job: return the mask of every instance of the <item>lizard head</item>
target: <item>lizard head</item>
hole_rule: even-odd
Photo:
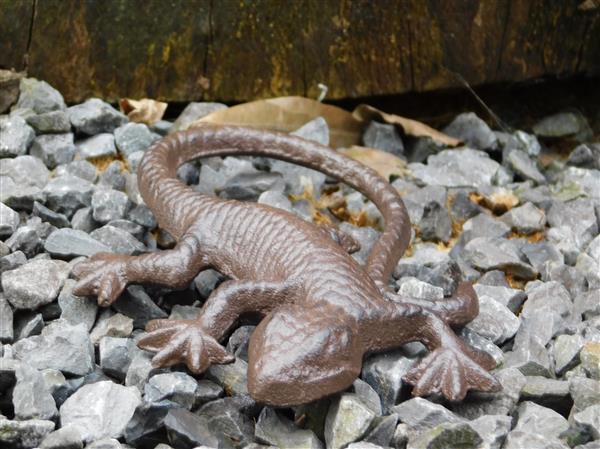
[[[341,316],[338,310],[328,310],[324,307],[312,308],[291,304],[282,307],[265,318],[256,329],[251,339],[249,349],[248,386],[250,394],[259,402],[277,406],[295,405],[310,402],[348,387],[360,373],[363,351],[351,320]]]

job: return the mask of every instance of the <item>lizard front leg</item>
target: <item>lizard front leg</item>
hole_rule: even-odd
[[[106,306],[112,304],[119,296],[127,285],[131,283],[149,283],[162,285],[173,288],[182,288],[189,284],[200,270],[207,265],[201,253],[199,242],[193,234],[189,234],[182,237],[176,247],[170,250],[149,253],[138,256],[132,256],[108,253],[99,253],[93,256],[88,260],[81,262],[73,268],[73,273],[79,280],[74,289],[74,293],[81,296],[90,295],[97,295],[99,305]]]
[[[202,309],[198,318],[191,320],[154,320],[148,323],[146,329],[149,333],[138,342],[139,348],[157,352],[152,361],[154,366],[159,367],[168,366],[184,362],[192,373],[201,373],[212,364],[231,363],[234,359],[219,343],[236,323],[241,315],[250,312],[257,312],[264,315],[283,303],[292,301],[296,298],[297,286],[291,283],[228,281],[219,286],[209,297]]]

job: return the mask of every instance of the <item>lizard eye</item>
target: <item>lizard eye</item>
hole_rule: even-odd
[[[250,341],[248,381],[250,392],[254,398],[262,402],[280,406],[310,402],[348,387],[358,375],[361,369],[362,351],[358,344],[358,339],[349,324],[342,321],[329,311],[301,307],[290,304],[264,319],[256,329]]]

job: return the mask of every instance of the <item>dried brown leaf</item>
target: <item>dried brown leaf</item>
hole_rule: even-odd
[[[191,124],[191,127],[204,123],[212,123],[237,125],[283,132],[290,132],[296,130],[306,123],[320,116],[327,121],[330,132],[330,146],[334,148],[349,146],[360,143],[364,124],[353,117],[351,113],[340,108],[302,97],[293,96],[291,97],[281,97],[251,102],[216,111]]]
[[[136,100],[124,98],[119,101],[120,108],[123,113],[126,114],[131,121],[140,123],[144,123],[149,125],[161,120],[167,107],[167,103],[145,98],[146,99]]]
[[[384,121],[390,124],[398,125],[404,130],[405,134],[416,137],[429,137],[439,144],[451,146],[456,146],[462,142],[458,139],[454,138],[434,129],[423,123],[418,121],[393,114],[386,113],[366,104],[361,104],[352,113],[355,119],[365,122],[375,119]]]
[[[359,146],[356,145],[349,148],[337,149],[341,153],[356,160],[378,172],[381,176],[388,180],[391,175],[403,177],[408,174],[406,162],[390,153],[380,150],[372,148]]]

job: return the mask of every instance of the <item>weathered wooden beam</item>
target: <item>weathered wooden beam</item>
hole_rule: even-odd
[[[101,0],[0,0],[0,66],[22,68],[22,60],[29,60],[28,74],[47,80],[61,91],[70,103],[95,95],[113,101],[121,97],[151,97],[169,101],[212,100],[238,101],[285,95],[317,96],[319,82],[329,86],[328,98],[358,97],[458,87],[461,78],[474,85],[505,81],[520,81],[547,75],[600,74],[600,9],[583,11],[580,0],[222,0]],[[34,23],[29,32],[34,3]]]
[[[33,10],[34,0],[0,0],[0,68],[5,69],[14,69],[18,71],[24,70],[26,63],[26,56],[28,47]]]

